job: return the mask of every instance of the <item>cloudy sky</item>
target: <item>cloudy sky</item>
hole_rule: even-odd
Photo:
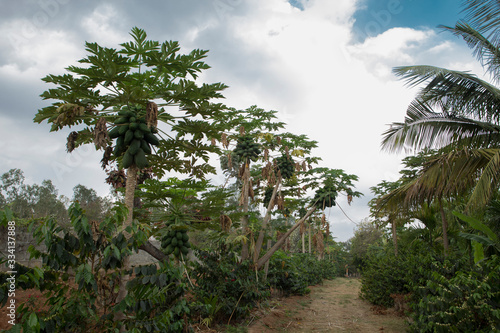
[[[463,41],[437,28],[438,25],[454,25],[462,16],[459,0],[197,0],[98,1],[52,0],[0,0],[0,152],[0,174],[16,167],[22,169],[29,183],[40,183],[45,179],[51,179],[62,194],[71,197],[73,186],[80,184],[96,189],[100,195],[106,195],[110,189],[104,182],[105,174],[99,167],[101,153],[95,153],[92,147],[81,148],[68,155],[65,150],[67,131],[50,133],[48,124],[34,124],[32,120],[38,109],[49,104],[38,96],[49,87],[39,79],[48,74],[62,74],[67,66],[84,57],[84,42],[89,41],[113,48],[128,40],[130,29],[135,26],[145,29],[150,39],[161,41],[176,39],[187,53],[195,48],[210,50],[206,61],[212,68],[201,77],[206,83],[223,82],[231,87],[224,92],[226,105],[242,109],[255,105],[268,110],[276,110],[290,132],[306,135],[320,143],[314,154],[323,158],[321,166],[338,169],[360,176],[356,189],[366,195],[349,206],[342,198],[339,203],[351,220],[357,223],[368,216],[367,202],[371,199],[369,188],[384,180],[397,180],[402,156],[380,151],[381,136],[391,122],[403,121],[406,108],[416,91],[406,87],[391,74],[394,66],[424,64],[471,71],[482,76],[482,71]],[[344,241],[351,237],[355,225],[337,208],[328,213],[332,231],[339,241]]]

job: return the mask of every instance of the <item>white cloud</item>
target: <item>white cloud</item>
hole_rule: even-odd
[[[125,20],[126,16],[120,8],[121,7],[107,3],[103,3],[98,5],[89,17],[83,18],[81,22],[82,27],[89,35],[89,41],[96,42],[101,45],[105,45],[108,47],[115,47],[122,42],[127,41],[129,37],[128,34],[130,28]]]
[[[150,2],[148,15],[138,15],[136,7],[118,6],[116,2],[103,1],[82,17],[78,11],[67,10],[73,15],[61,29],[46,25],[29,32],[30,18],[11,20],[0,25],[0,34],[20,37],[10,53],[5,51],[10,45],[9,39],[0,41],[0,55],[5,59],[0,65],[0,76],[32,84],[48,73],[62,73],[66,67],[84,56],[83,44],[86,39],[112,48],[129,39],[128,33],[131,23],[179,41],[182,47],[209,49],[207,62],[213,68],[200,77],[207,82],[222,82],[231,86],[225,93],[227,105],[243,108],[256,104],[260,107],[279,111],[280,118],[288,123],[287,131],[306,135],[319,142],[319,147],[312,153],[323,158],[322,166],[342,169],[361,178],[356,187],[365,194],[364,198],[354,200],[351,207],[341,203],[347,215],[357,222],[368,215],[369,187],[385,179],[390,180],[397,178],[401,156],[380,153],[381,136],[389,123],[403,120],[406,108],[416,92],[407,88],[390,73],[394,66],[417,64],[436,64],[445,67],[477,64],[468,57],[462,56],[464,49],[429,30],[395,28],[357,44],[351,45],[353,15],[360,1],[344,0],[312,0],[304,2],[305,11],[300,11],[284,0],[257,0],[253,2],[236,0],[216,0],[201,9],[188,9],[188,2],[175,2],[174,11],[167,11],[170,2]],[[21,167],[27,176],[32,171],[46,174],[42,179],[51,178],[64,194],[70,195],[72,187],[79,183],[105,191],[104,174],[99,167],[100,153],[76,152],[69,156],[64,151],[65,136],[60,133],[52,134],[45,129],[43,135],[36,131],[27,139],[10,144],[6,160],[0,161],[0,168]],[[352,225],[339,209],[332,209],[331,214],[332,229],[339,235],[347,235],[352,232]],[[3,122],[3,136],[9,137],[22,128],[13,122]],[[31,152],[14,155],[28,146]],[[33,91],[23,91],[23,96],[32,97]],[[168,27],[167,22],[176,22],[175,27]],[[37,143],[29,145],[36,135]],[[36,111],[38,105],[30,105]]]
[[[13,36],[8,43],[5,39],[1,46],[5,46],[10,52],[6,54],[4,63],[0,68],[0,75],[4,75],[18,79],[23,78],[30,80],[37,80],[51,72],[60,72],[72,62],[74,63],[78,56],[82,54],[81,46],[75,43],[75,39],[70,32],[42,28],[37,30],[34,36],[22,37],[15,29],[17,24],[27,24],[28,20],[19,20],[3,24],[0,28],[0,33],[6,36]]]

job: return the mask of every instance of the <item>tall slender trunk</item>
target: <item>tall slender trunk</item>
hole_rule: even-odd
[[[316,210],[316,206],[313,205],[307,212],[305,216],[299,220],[296,224],[285,233],[263,257],[258,260],[257,265],[257,269],[261,269],[264,265],[277,250],[281,248],[281,247],[289,236],[294,231]]]
[[[302,253],[305,253],[306,252],[305,247],[305,229],[304,231],[301,235],[302,245]]]
[[[398,254],[398,246],[397,235],[396,220],[393,215],[389,218],[391,219],[392,231],[393,236],[393,240],[395,255],[397,258]]]
[[[309,230],[308,235],[308,253],[312,254],[312,224],[310,220],[308,223]]]
[[[443,237],[444,255],[446,257],[448,256],[449,246],[448,236],[447,231],[448,227],[448,223],[445,212],[443,206],[442,199],[441,197],[438,199],[439,203],[439,207],[442,220]]]
[[[269,268],[269,259],[265,264],[264,270],[265,272],[265,278],[267,279],[268,272]],[[267,250],[271,249],[271,241],[272,240],[268,239],[266,249],[267,247]]]
[[[262,248],[263,242],[267,229],[268,224],[271,218],[271,212],[274,205],[274,201],[281,183],[281,179],[278,179],[278,180],[273,191],[270,201],[267,208],[266,214],[263,220],[260,232],[259,233],[255,246],[253,260],[255,264],[257,262]]]
[[[245,163],[245,169],[243,175],[242,197],[243,211],[243,215],[241,221],[241,227],[243,236],[248,234],[248,224],[249,218],[248,214],[249,204],[249,192],[250,176],[250,172],[248,163]],[[249,258],[249,246],[248,241],[243,240],[242,243],[241,260],[245,260]]]
[[[133,214],[135,191],[136,186],[137,182],[137,174],[138,170],[136,166],[133,165],[127,169],[126,191],[125,194],[125,204],[128,209],[128,214],[126,219],[122,227],[122,232],[126,239],[128,239],[132,236],[125,229],[132,224],[133,218]],[[125,273],[120,276],[119,288],[116,302],[118,303],[122,301],[127,295],[126,285],[130,277]],[[122,272],[126,272],[130,269],[130,263],[128,255],[123,260]],[[122,312],[118,312],[115,317],[115,321],[121,321],[126,317]],[[126,327],[122,327],[122,333]]]

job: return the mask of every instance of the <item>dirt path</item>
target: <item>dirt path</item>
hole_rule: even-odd
[[[264,316],[250,325],[248,333],[276,332],[362,332],[366,333],[373,332],[405,332],[407,326],[403,317],[396,316],[392,310],[374,312],[372,306],[358,297],[361,284],[358,279],[339,278],[330,281],[326,280],[322,286],[312,287],[310,295],[300,297],[296,296],[284,299],[281,303],[267,312]]]

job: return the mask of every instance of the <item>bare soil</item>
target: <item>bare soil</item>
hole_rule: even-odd
[[[266,311],[261,318],[253,321],[248,328],[248,333],[281,332],[361,332],[365,333],[376,332],[405,332],[407,327],[404,317],[399,316],[394,310],[374,307],[367,302],[359,298],[359,292],[361,284],[360,280],[355,278],[338,278],[334,280],[325,280],[323,285],[311,287],[311,294],[304,296],[295,296],[284,299]]]

